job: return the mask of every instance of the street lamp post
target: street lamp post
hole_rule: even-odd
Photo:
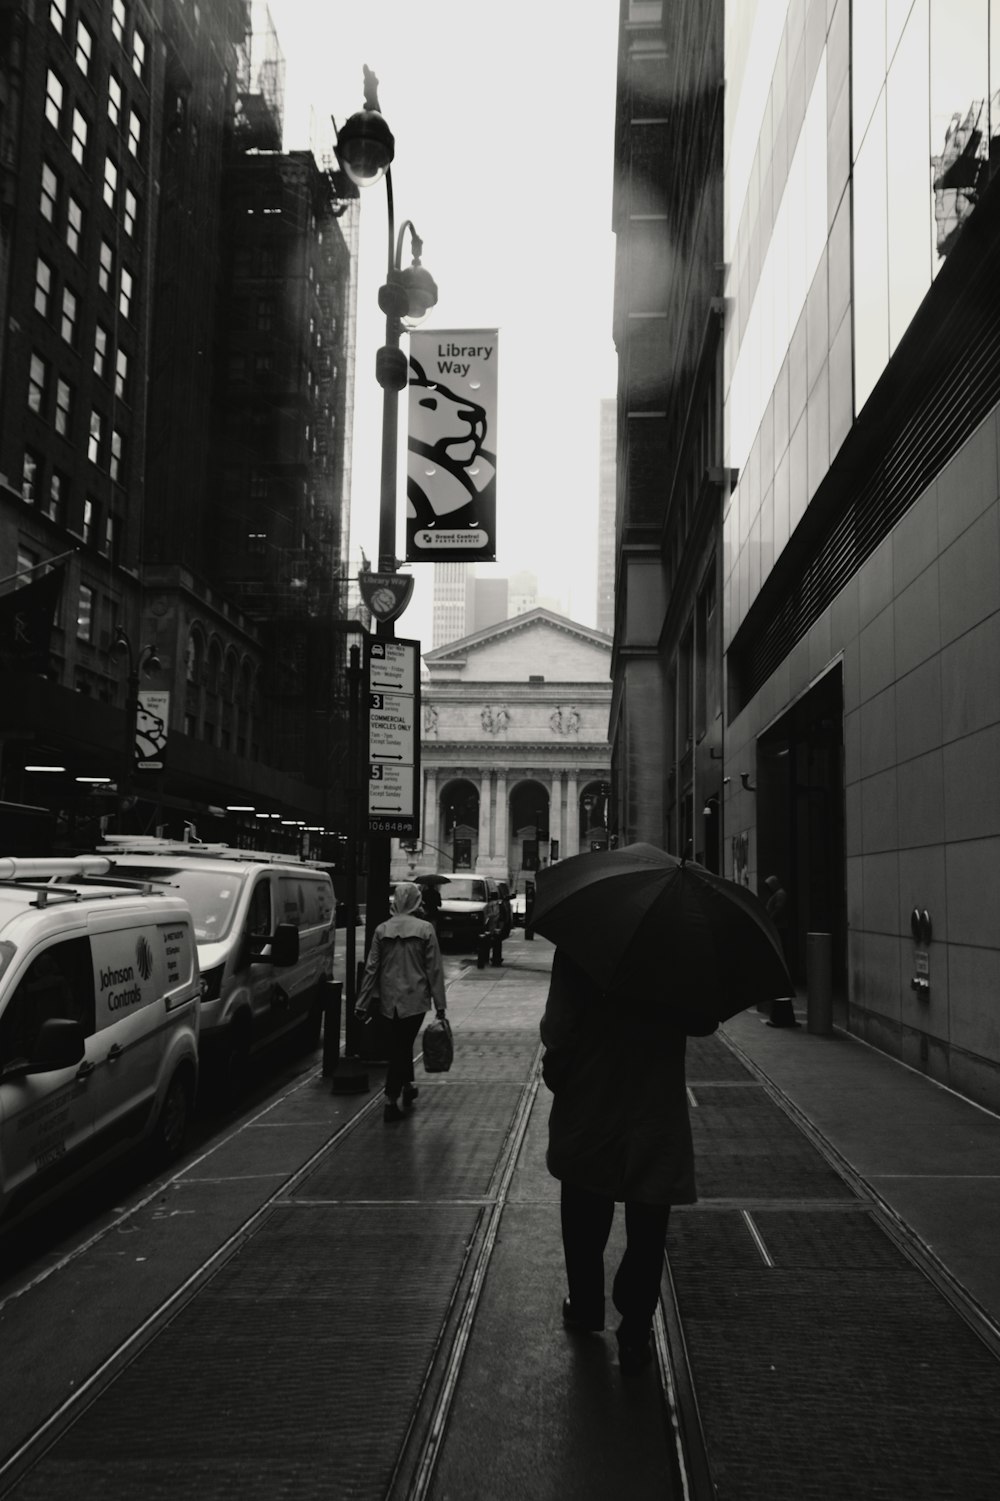
[[[162,665],[155,646],[148,643],[135,652],[130,637],[123,627],[117,625],[110,650],[117,656],[125,655],[127,665],[125,719],[121,766],[118,782],[118,833],[125,833],[125,816],[133,801],[131,794],[133,761],[135,752],[135,739],[139,701],[139,684],[142,673],[151,674],[160,671]]]
[[[371,186],[384,176],[387,191],[388,247],[386,279],[378,294],[379,305],[386,318],[385,341],[376,356],[376,378],[383,391],[378,567],[381,572],[394,573],[399,565],[396,556],[396,511],[399,393],[408,383],[408,359],[399,347],[402,331],[417,326],[437,302],[437,286],[421,263],[422,243],[411,221],[405,221],[396,237],[391,170],[395,140],[379,108],[377,75],[364,66],[364,109],[351,116],[337,133],[336,152],[341,168],[359,188]],[[375,926],[389,914],[390,836],[369,836],[366,918],[366,949],[370,945]],[[376,625],[376,635],[391,639],[394,635],[394,622],[379,620]],[[402,265],[403,243],[409,231],[413,262],[406,269]]]

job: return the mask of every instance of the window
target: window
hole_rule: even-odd
[[[129,357],[125,349],[119,348],[116,355],[115,390],[115,396],[123,400],[128,400],[129,382]]]
[[[60,377],[57,381],[56,395],[55,428],[58,433],[65,437],[69,437],[72,411],[72,389],[69,383]]]
[[[77,613],[76,633],[77,639],[88,642],[92,640],[93,632],[94,604],[94,590],[88,586],[81,584],[79,590]]]
[[[101,413],[93,408],[90,418],[90,427],[88,443],[88,459],[95,464],[99,463],[103,444],[103,418]]]
[[[50,223],[54,222],[58,195],[58,178],[56,172],[44,161],[42,166],[40,210],[43,217]]]
[[[65,35],[67,0],[50,0],[49,9],[49,17],[52,27],[61,35]]]
[[[120,82],[113,72],[109,74],[108,85],[108,119],[116,129],[120,127],[120,121],[122,102],[122,88]]]
[[[21,487],[22,499],[28,504],[34,504],[37,498],[41,472],[41,461],[39,455],[33,450],[26,448],[23,453]]]
[[[77,333],[78,301],[75,293],[68,287],[64,287],[62,304],[61,331],[62,338],[71,346],[75,348]]]
[[[45,407],[47,403],[47,394],[49,378],[49,367],[46,361],[40,356],[33,353],[30,360],[28,396],[28,404],[29,410],[40,416],[44,415]]]
[[[68,199],[67,212],[66,242],[71,251],[79,257],[81,254],[81,245],[84,221],[84,211],[82,205],[72,196]]]
[[[144,37],[137,26],[133,34],[132,68],[135,76],[141,80],[145,80],[147,48]]]
[[[111,436],[111,450],[109,466],[110,476],[112,480],[120,483],[124,459],[124,451],[125,443],[124,436],[119,429],[113,429]]]
[[[52,269],[48,262],[42,257],[38,257],[36,264],[36,270],[34,304],[35,310],[43,317],[49,317],[52,288]]]
[[[124,35],[126,23],[126,8],[123,0],[113,0],[112,9],[111,25],[113,37],[120,45],[124,45]]]
[[[120,518],[110,511],[106,519],[104,551],[114,563],[120,562],[120,548],[121,526]]]
[[[273,299],[261,298],[257,300],[256,319],[256,327],[258,332],[267,332],[272,330],[275,305]]]
[[[83,540],[89,544],[94,542],[96,538],[96,526],[99,510],[97,503],[89,497],[84,501],[83,532]]]
[[[93,37],[89,29],[83,20],[78,19],[75,56],[76,64],[85,78],[89,77],[93,48]]]
[[[81,165],[85,165],[88,136],[88,125],[86,119],[78,109],[74,107],[72,119],[72,129],[70,147],[71,152],[75,160]]]
[[[124,198],[124,227],[126,232],[131,238],[135,238],[136,233],[138,204],[136,196],[131,188],[126,188]]]
[[[107,329],[98,322],[95,328],[95,339],[93,368],[96,374],[103,379],[106,374],[110,337]]]
[[[119,300],[119,310],[124,318],[130,318],[134,286],[132,274],[126,267],[122,267]]]
[[[64,95],[63,84],[56,74],[50,69],[47,74],[45,114],[48,121],[57,131],[60,127]]]
[[[53,470],[47,494],[44,499],[42,506],[43,513],[51,520],[59,524],[63,522],[68,491],[68,482],[66,476],[57,470]]]
[[[128,139],[128,146],[132,155],[138,159],[140,155],[142,143],[142,119],[135,110],[130,110],[129,116]]]
[[[102,291],[110,295],[114,270],[114,254],[113,247],[106,239],[102,239],[99,254],[99,285]]]
[[[49,945],[33,959],[10,998],[0,1025],[0,1056],[4,1064],[29,1057],[37,1048],[40,1029],[43,1022],[54,1019],[64,1019],[81,1023],[85,1037],[95,1032],[94,970],[90,941],[88,937],[75,937]]]
[[[118,182],[118,169],[112,158],[107,157],[105,163],[103,195],[104,201],[108,208],[114,211],[116,203]]]

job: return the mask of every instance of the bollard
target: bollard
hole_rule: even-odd
[[[340,1041],[342,1006],[342,981],[326,980],[323,985],[323,1056],[322,1071],[323,1077],[330,1077],[335,1073],[340,1057]]]
[[[806,934],[807,942],[807,1029],[810,1033],[821,1036],[831,1036],[833,1031],[832,980],[832,935],[824,932],[811,932]]]

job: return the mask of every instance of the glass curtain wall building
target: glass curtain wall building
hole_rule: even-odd
[[[995,1109],[1000,1103],[1000,928],[991,896],[1000,854],[1000,526],[997,404],[1000,399],[1000,199],[1000,2],[994,0],[791,0],[786,3],[726,6],[725,226],[724,463],[733,478],[723,509],[723,639],[726,673],[724,856],[726,872],[757,888],[777,873],[794,911],[792,966],[804,983],[809,933],[832,933],[835,985],[849,1029]]]

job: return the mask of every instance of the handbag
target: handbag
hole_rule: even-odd
[[[450,1069],[454,1056],[453,1034],[450,1024],[445,1017],[435,1019],[425,1027],[423,1037],[423,1061],[425,1070],[429,1073],[446,1072]]]

